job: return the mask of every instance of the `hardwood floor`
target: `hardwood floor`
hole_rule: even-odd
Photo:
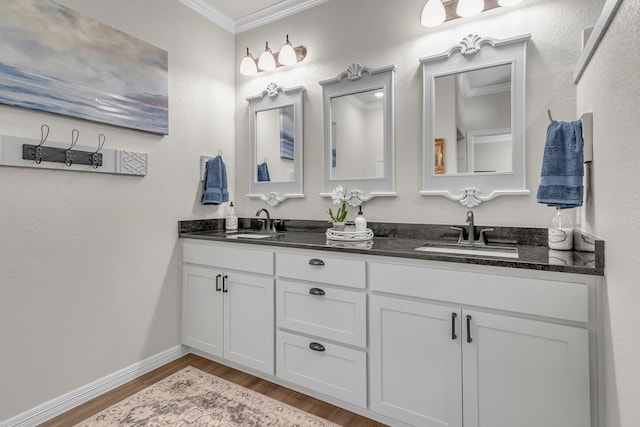
[[[180,358],[87,402],[40,425],[40,427],[68,427],[76,424],[129,396],[174,373],[188,366],[192,366],[204,371],[253,390],[343,426],[354,427],[384,427],[385,425],[297,392],[198,356],[189,354]]]

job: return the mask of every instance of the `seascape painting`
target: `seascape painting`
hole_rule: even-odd
[[[164,135],[168,135],[168,57],[167,52],[61,5],[51,0],[1,0],[0,8],[0,103],[74,117]]]

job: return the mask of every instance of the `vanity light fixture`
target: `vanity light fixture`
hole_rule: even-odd
[[[273,70],[280,66],[293,65],[301,61],[306,57],[307,51],[304,46],[293,47],[287,34],[286,39],[279,53],[273,53],[267,41],[265,44],[265,48],[257,60],[252,55],[247,47],[245,55],[240,65],[240,74],[248,76],[256,75],[259,72]]]
[[[470,17],[495,8],[502,7],[512,6],[522,2],[524,0],[428,0],[423,8],[420,19],[423,26],[430,27],[435,27],[447,21],[465,17]]]

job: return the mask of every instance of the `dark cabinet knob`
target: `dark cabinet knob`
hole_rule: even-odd
[[[325,291],[323,289],[317,288],[311,288],[309,291],[310,294],[312,295],[316,295],[320,296],[325,295]]]
[[[323,266],[326,264],[320,259],[315,258],[309,260],[309,265],[318,266]]]
[[[322,344],[314,342],[313,342],[309,344],[309,348],[312,350],[320,352],[322,352],[326,350],[324,346]]]

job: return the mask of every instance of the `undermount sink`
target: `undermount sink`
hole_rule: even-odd
[[[242,232],[238,233],[228,234],[225,237],[228,239],[267,239],[272,238],[278,235],[280,233],[275,233],[253,232]]]
[[[432,243],[427,243],[415,249],[415,250],[419,251],[441,253],[461,255],[489,256],[493,257],[510,258],[518,258],[518,248],[509,246],[477,245],[458,243],[443,243],[436,242]]]

